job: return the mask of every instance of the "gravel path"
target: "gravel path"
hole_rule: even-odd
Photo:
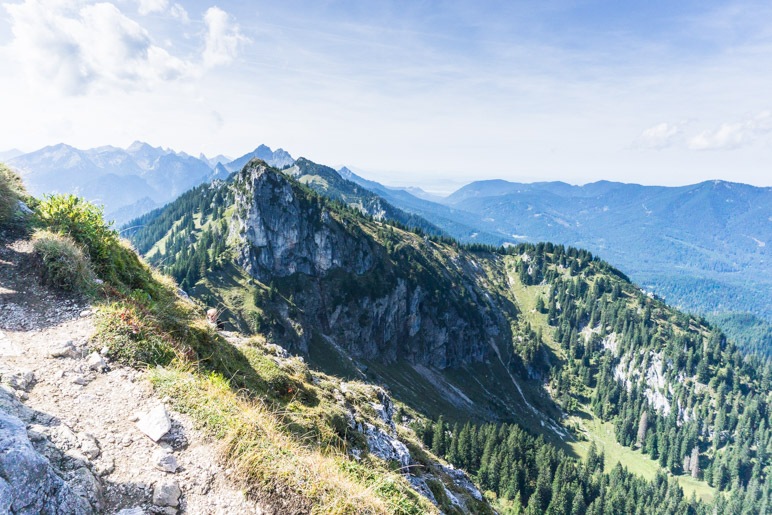
[[[195,429],[189,418],[170,409],[163,399],[158,399],[141,371],[101,362],[98,355],[90,355],[85,344],[93,331],[92,308],[84,300],[54,292],[40,285],[31,260],[31,246],[28,241],[18,240],[11,242],[0,241],[0,379],[5,389],[24,403],[15,413],[26,423],[29,436],[37,450],[46,456],[65,480],[87,486],[91,503],[102,513],[182,513],[199,514],[264,513],[259,507],[245,498],[229,479],[229,474],[218,461],[217,444]],[[147,413],[159,406],[164,406],[172,428],[156,442],[139,429]]]

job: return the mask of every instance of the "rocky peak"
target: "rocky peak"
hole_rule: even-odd
[[[317,198],[295,188],[287,177],[268,166],[264,161],[256,159],[250,162],[234,180],[236,210],[231,221],[231,239],[236,239],[239,251],[237,263],[259,280],[267,280],[274,276],[287,276],[298,272],[311,276],[321,276],[334,267],[344,267],[361,275],[372,267],[372,250],[366,240],[351,238],[342,224]]]

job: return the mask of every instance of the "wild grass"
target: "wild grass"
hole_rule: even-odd
[[[158,367],[149,371],[151,381],[161,394],[169,396],[177,409],[190,415],[206,430],[222,440],[222,457],[234,469],[249,494],[275,509],[286,512],[308,512],[318,514],[391,513],[411,515],[436,512],[435,508],[411,489],[404,478],[374,460],[353,461],[335,447],[320,448],[307,443],[288,432],[282,421],[284,414],[259,401],[235,391],[229,381],[217,373],[202,374],[189,367],[164,368]]]
[[[15,216],[18,210],[18,202],[26,193],[20,177],[6,166],[0,163],[0,226],[7,225],[14,221]]]
[[[82,248],[71,238],[65,235],[57,234],[44,230],[35,232],[32,239],[34,253],[40,261],[41,274],[43,283],[62,290],[81,293],[93,292],[95,288],[94,274],[88,257]]]
[[[571,421],[581,427],[587,440],[568,443],[583,460],[589,448],[589,442],[593,441],[605,454],[605,471],[610,472],[617,463],[621,463],[631,472],[648,480],[654,480],[657,473],[662,470],[658,462],[641,452],[619,444],[616,439],[613,424],[602,421],[587,411],[582,412],[583,417],[571,417]],[[705,482],[685,475],[674,476],[688,497],[693,493],[702,501],[711,502],[716,494],[716,490]]]

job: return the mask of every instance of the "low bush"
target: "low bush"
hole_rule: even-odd
[[[153,297],[157,292],[156,283],[153,279],[150,269],[139,258],[130,246],[118,237],[118,233],[109,226],[104,220],[101,208],[73,195],[51,195],[44,198],[37,206],[36,211],[40,222],[51,231],[68,235],[76,242],[86,249],[97,274],[112,286],[124,293],[129,293],[135,290],[144,290]]]
[[[20,177],[4,165],[0,163],[0,225],[6,225],[13,221],[18,209],[18,201],[26,194]]]
[[[81,247],[76,244],[71,238],[65,235],[56,234],[49,231],[38,231],[33,236],[33,247],[35,255],[39,259],[42,278],[43,283],[66,291],[80,292],[84,293],[94,290],[94,275],[88,258]]]

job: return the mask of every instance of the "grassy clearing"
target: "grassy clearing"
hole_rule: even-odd
[[[223,376],[215,373],[203,374],[184,368],[159,368],[150,369],[150,379],[158,390],[172,399],[176,408],[191,415],[202,427],[223,440],[223,456],[238,473],[248,493],[268,504],[289,512],[304,511],[321,514],[388,513],[413,514],[437,512],[435,508],[411,489],[404,478],[375,461],[365,459],[361,462],[352,461],[342,452],[333,447],[317,451],[286,432],[280,421],[284,413],[271,410],[268,406],[239,394]]]
[[[608,473],[619,462],[631,472],[649,480],[653,480],[658,472],[663,470],[658,463],[639,451],[623,446],[616,441],[613,424],[601,420],[586,412],[582,412],[582,418],[576,417],[570,417],[570,422],[580,425],[588,441],[577,441],[568,443],[583,460],[586,456],[590,441],[594,441],[598,447],[605,452],[605,469]],[[707,502],[711,502],[717,492],[705,482],[686,476],[674,476],[688,497],[693,493],[700,499]]]

